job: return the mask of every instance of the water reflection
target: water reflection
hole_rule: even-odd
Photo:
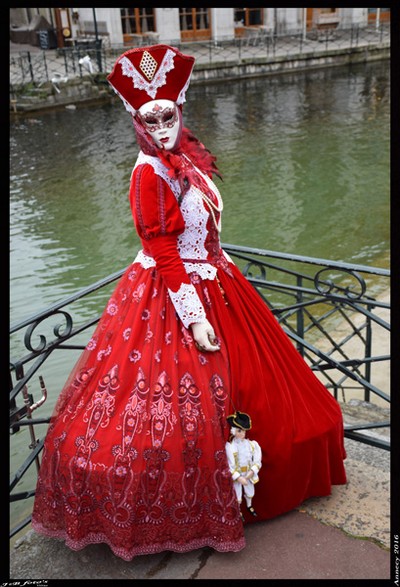
[[[210,89],[202,98],[202,103],[211,102],[210,114],[212,133],[217,144],[223,147],[223,155],[219,157],[222,169],[227,170],[231,191],[224,191],[228,209],[229,226],[225,225],[224,241],[237,242],[234,237],[240,233],[240,243],[343,260],[360,259],[359,251],[364,250],[363,262],[370,263],[376,256],[376,246],[382,252],[388,248],[389,200],[389,80],[386,62],[361,67],[322,70],[311,73],[238,82],[230,87],[231,95],[219,108],[220,101],[210,99]]]
[[[352,67],[336,68],[248,80],[243,79],[222,84],[192,85],[184,108],[185,122],[217,156],[224,180],[219,186],[225,202],[222,241],[313,256],[387,266],[389,243],[389,63],[384,61]],[[12,321],[22,318],[128,264],[140,246],[133,227],[127,196],[131,169],[136,157],[137,149],[130,120],[122,105],[118,103],[112,106],[92,107],[33,116],[11,124],[11,279]]]

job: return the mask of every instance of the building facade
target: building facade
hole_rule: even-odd
[[[354,26],[365,27],[373,25],[377,27],[390,20],[390,8],[271,8],[267,7],[231,8],[57,8],[10,8],[10,30],[14,32],[14,39],[17,30],[28,26],[38,14],[46,19],[55,32],[58,47],[73,45],[83,39],[94,38],[101,38],[104,44],[110,47],[124,46],[128,47],[153,43],[180,44],[186,42],[207,41],[222,42],[253,35],[261,30],[269,35],[304,34],[313,29],[348,28]]]

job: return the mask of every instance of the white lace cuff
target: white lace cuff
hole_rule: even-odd
[[[133,262],[134,263],[140,263],[142,267],[146,269],[151,268],[156,266],[156,262],[154,258],[145,254],[143,250],[139,250]]]
[[[195,272],[203,279],[214,280],[216,276],[217,272],[217,268],[209,263],[200,263],[188,262],[184,261],[183,263],[187,274]],[[156,267],[156,262],[153,257],[146,255],[141,249],[137,254],[133,262],[134,263],[140,263],[142,267],[146,269]]]
[[[182,283],[178,291],[174,292],[168,288],[168,292],[172,302],[179,317],[186,328],[188,328],[191,323],[200,323],[206,321],[206,316],[204,308],[193,284]]]

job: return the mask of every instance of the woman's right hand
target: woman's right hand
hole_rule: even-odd
[[[197,348],[201,351],[208,351],[212,352],[220,350],[220,347],[213,328],[207,319],[205,322],[191,324],[191,328],[194,340]]]

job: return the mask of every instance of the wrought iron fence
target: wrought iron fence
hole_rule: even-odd
[[[223,248],[235,261],[249,281],[257,290],[307,362],[335,397],[343,403],[354,393],[361,394],[364,401],[372,403],[371,399],[390,405],[390,394],[375,381],[375,369],[390,362],[390,354],[376,354],[375,339],[388,341],[390,334],[390,302],[378,298],[390,288],[390,270],[225,244]],[[100,290],[105,290],[123,275],[123,269],[11,327],[9,336],[18,338],[24,355],[10,360],[10,425],[11,439],[20,431],[28,429],[30,442],[27,457],[10,479],[10,502],[28,500],[34,496],[34,488],[16,492],[18,485],[24,477],[32,476],[32,465],[40,466],[39,456],[43,446],[43,440],[36,437],[37,428],[49,423],[49,417],[33,417],[33,413],[46,402],[47,392],[41,372],[57,353],[83,350],[85,343],[78,343],[82,335],[86,337],[89,329],[94,328],[101,315],[93,316],[81,323],[75,318],[79,313],[74,307]],[[371,433],[373,429],[390,427],[390,420],[384,420],[345,425],[345,437],[387,450],[391,449],[389,442]],[[29,514],[10,531],[12,537],[31,521]],[[41,398],[36,402],[31,391],[40,388]],[[46,325],[51,327],[50,336],[44,334]]]
[[[316,28],[305,33],[300,30],[279,34],[263,27],[250,29],[247,36],[227,41],[211,41],[174,44],[179,48],[195,56],[196,64],[211,65],[217,63],[239,62],[260,58],[269,61],[296,55],[307,55],[311,56],[315,53],[337,51],[352,52],[361,48],[390,47],[390,24],[381,24],[378,28],[374,26],[362,27],[354,25],[350,28],[321,30]],[[56,85],[71,78],[96,75],[110,72],[117,56],[132,47],[126,46],[106,46],[101,39],[89,38],[72,47],[50,50],[23,51],[10,55],[10,90],[15,93],[24,86],[31,84],[39,85],[51,81]]]

